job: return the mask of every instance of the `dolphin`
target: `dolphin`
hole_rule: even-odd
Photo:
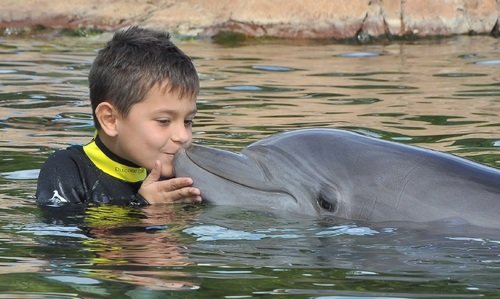
[[[500,170],[477,163],[451,154],[379,139],[344,130],[324,128],[303,129],[277,134],[249,145],[239,153],[193,144],[178,151],[174,159],[175,176],[187,176],[193,179],[195,187],[200,189],[204,201],[217,205],[230,205],[280,214],[301,215],[308,217],[318,217],[331,216],[345,219],[372,222],[428,222],[457,219],[479,227],[500,228]]]

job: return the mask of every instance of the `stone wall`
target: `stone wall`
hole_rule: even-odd
[[[231,31],[254,37],[269,36],[291,38],[359,39],[361,41],[379,37],[385,38],[415,36],[420,37],[453,35],[458,34],[492,34],[496,36],[500,33],[500,0],[141,0],[2,0],[2,7],[0,11],[0,26],[6,34],[18,31],[27,31],[41,26],[58,29],[65,28],[69,29],[86,28],[113,30],[131,25],[159,28],[182,35],[197,37],[210,37],[224,31]]]

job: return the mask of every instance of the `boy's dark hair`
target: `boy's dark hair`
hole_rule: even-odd
[[[126,116],[134,104],[141,102],[152,87],[159,83],[168,82],[167,88],[180,93],[181,96],[190,96],[195,99],[199,91],[199,79],[195,68],[190,58],[171,42],[169,33],[134,26],[122,31],[117,31],[104,48],[99,51],[89,73],[89,82],[90,96],[95,126],[98,130],[100,126],[95,114],[96,107],[103,101],[107,101],[113,104],[121,114]]]

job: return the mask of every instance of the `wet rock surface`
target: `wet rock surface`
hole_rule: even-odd
[[[137,25],[166,30],[180,35],[192,37],[212,37],[222,32],[231,31],[254,37],[268,36],[290,38],[356,39],[364,41],[376,38],[389,38],[443,36],[459,34],[492,34],[497,36],[500,32],[500,0],[317,0],[313,1],[299,0],[153,0],[146,1],[134,0],[22,0],[3,0],[0,12],[0,24],[3,34],[32,31],[37,28],[62,29],[93,29],[109,31],[132,25]]]

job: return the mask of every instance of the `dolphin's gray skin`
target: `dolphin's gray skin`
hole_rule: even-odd
[[[458,218],[476,226],[500,228],[500,171],[453,155],[377,139],[346,131],[333,129],[305,129],[275,135],[252,144],[242,150],[240,154],[198,145],[193,145],[177,154],[174,161],[175,175],[193,177],[194,185],[199,188],[205,201],[219,205],[235,205],[247,208],[280,213],[309,215],[317,217],[329,215],[341,218],[373,222],[398,221],[424,222]]]

